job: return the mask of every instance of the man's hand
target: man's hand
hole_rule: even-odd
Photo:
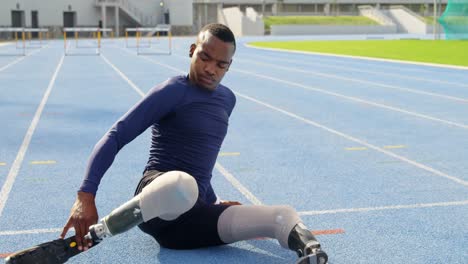
[[[98,219],[98,215],[93,194],[89,193],[82,192],[78,192],[77,198],[71,210],[70,216],[60,236],[63,240],[69,228],[73,226],[75,230],[75,234],[77,245],[79,250],[86,250],[92,246],[92,241],[88,239],[84,239],[84,237],[88,232],[90,226],[96,223]]]

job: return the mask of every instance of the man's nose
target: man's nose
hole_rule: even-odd
[[[205,65],[205,69],[206,73],[211,74],[209,75],[214,75],[216,71],[216,65],[215,65],[212,63],[208,63]]]

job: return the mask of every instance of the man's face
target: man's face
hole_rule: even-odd
[[[215,90],[229,68],[230,64],[231,64],[235,49],[233,43],[227,43],[222,41],[207,31],[200,33],[197,39],[197,44],[192,44],[190,48],[191,63],[189,76],[190,82],[198,86],[212,91]]]

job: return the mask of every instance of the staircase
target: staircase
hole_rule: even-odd
[[[101,8],[104,6],[116,7],[136,24],[139,26],[145,26],[155,24],[156,20],[156,16],[145,16],[143,12],[135,6],[131,4],[131,1],[127,0],[95,0],[95,5]]]
[[[360,6],[358,7],[360,14],[361,15],[369,18],[378,22],[379,24],[387,26],[396,26],[395,22],[390,18],[384,14],[381,10],[375,7],[367,5],[363,5],[365,6]]]
[[[403,6],[391,6],[390,9],[383,11],[385,15],[386,15],[394,21],[398,28],[398,31],[403,33],[420,34],[426,34],[429,30],[423,18],[409,9]]]

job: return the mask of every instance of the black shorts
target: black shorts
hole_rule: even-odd
[[[199,199],[191,209],[174,220],[169,221],[163,220],[157,217],[138,225],[141,230],[155,238],[158,243],[163,247],[173,249],[193,249],[197,248],[221,245],[225,244],[219,237],[217,226],[219,217],[224,210],[230,205],[213,204],[209,204]],[[146,172],[140,181],[134,195],[139,194],[145,186],[152,182],[156,178],[164,173],[154,170]]]

